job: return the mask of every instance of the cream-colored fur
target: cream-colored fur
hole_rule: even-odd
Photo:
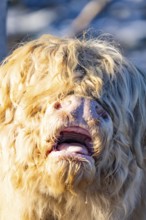
[[[146,123],[146,75],[141,73],[125,59],[115,47],[109,43],[100,39],[94,40],[61,39],[46,35],[37,40],[32,41],[21,46],[12,53],[3,63],[0,68],[0,220],[75,220],[146,220],[146,182],[144,154]],[[82,126],[80,121],[77,125],[68,105],[63,111],[57,111],[56,103],[62,103],[66,104],[70,95],[93,99],[102,104],[110,115],[111,121],[108,126],[90,118],[86,123],[92,137],[94,153],[90,160],[82,159],[76,159],[71,156],[65,157],[55,157],[50,153],[61,129],[69,125]]]

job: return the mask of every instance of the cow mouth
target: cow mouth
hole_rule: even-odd
[[[59,151],[62,153],[66,153],[70,155],[77,154],[91,156],[92,154],[92,139],[90,134],[89,131],[83,128],[75,126],[76,127],[67,127],[61,130],[55,146],[54,147],[53,151]]]

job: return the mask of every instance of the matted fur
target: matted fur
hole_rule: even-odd
[[[7,220],[75,220],[138,220],[146,219],[145,189],[146,179],[144,171],[145,166],[144,157],[144,152],[146,125],[146,75],[141,73],[125,59],[115,47],[109,43],[99,39],[93,40],[61,39],[47,35],[25,44],[13,52],[3,63],[0,68],[0,220]],[[61,128],[75,121],[67,108],[59,114],[57,110],[52,107],[55,103],[65,101],[70,95],[89,98],[99,101],[107,110],[111,116],[112,124],[109,131],[105,125],[101,126],[93,121],[87,123],[93,140],[94,154],[90,161],[82,160],[77,161],[72,158],[55,159],[49,154]]]

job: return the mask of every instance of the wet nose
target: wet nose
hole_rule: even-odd
[[[58,101],[54,103],[54,109],[57,111],[63,111],[61,110],[68,112],[73,115],[73,117],[77,119],[79,121],[83,120],[88,121],[86,120],[96,119],[103,114],[103,110],[100,104],[96,101],[92,99],[87,97],[83,97],[71,95],[67,97],[61,101],[58,102]]]

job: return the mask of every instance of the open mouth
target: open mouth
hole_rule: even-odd
[[[54,151],[59,151],[70,154],[80,154],[90,156],[92,155],[92,139],[90,134],[89,131],[83,128],[76,126],[72,127],[67,127],[60,131],[60,136],[59,134],[58,140],[54,148]]]

